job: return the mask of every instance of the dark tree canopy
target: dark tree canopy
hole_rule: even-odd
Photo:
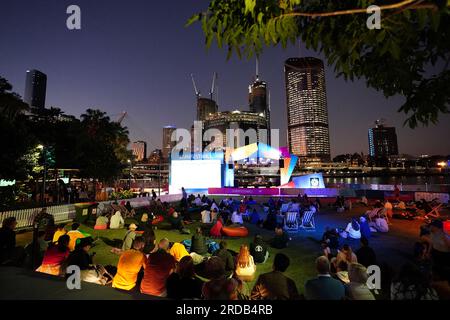
[[[43,157],[47,159],[47,167],[63,169],[78,169],[83,177],[96,179],[104,182],[113,180],[119,176],[131,156],[127,148],[129,142],[127,129],[116,122],[110,120],[105,113],[99,110],[89,109],[81,116],[81,120],[69,115],[65,115],[61,109],[53,107],[47,108],[31,108],[16,94],[11,91],[12,87],[5,78],[0,77],[0,132],[2,139],[0,158],[0,179],[11,180],[24,180],[35,175],[40,175],[43,168]],[[38,145],[43,145],[44,149],[39,150]],[[25,110],[29,111],[26,116]]]
[[[220,48],[225,47],[228,51],[228,59],[234,52],[240,57],[249,57],[262,53],[264,47],[281,45],[285,48],[289,42],[294,44],[299,39],[309,48],[323,53],[329,65],[333,66],[337,76],[341,76],[348,80],[365,79],[367,86],[383,92],[386,97],[401,95],[405,97],[405,103],[398,110],[406,115],[405,124],[412,128],[438,122],[439,115],[450,111],[450,72],[449,68],[450,56],[450,0],[427,1],[421,0],[247,0],[211,0],[206,11],[193,15],[186,25],[199,21],[203,29],[207,48],[215,41]],[[378,5],[381,9],[381,29],[369,30],[366,24],[369,15],[365,10],[371,5]]]

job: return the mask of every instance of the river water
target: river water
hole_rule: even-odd
[[[374,177],[324,177],[325,184],[387,184],[422,185],[450,185],[450,175],[445,175],[439,176],[394,176],[390,177],[386,176]]]

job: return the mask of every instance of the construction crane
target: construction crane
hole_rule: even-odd
[[[191,72],[191,77],[193,85],[197,99],[199,98],[201,94],[200,93],[197,88],[194,77],[194,76]]]
[[[124,111],[121,113],[120,114],[117,120],[116,119],[116,123],[121,124],[124,119],[127,115],[127,113],[128,112]]]

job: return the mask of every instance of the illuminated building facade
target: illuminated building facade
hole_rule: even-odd
[[[147,153],[147,143],[144,141],[137,141],[132,143],[132,151],[136,161],[142,161],[146,159]]]
[[[172,126],[166,126],[164,127],[163,128],[163,135],[162,148],[162,152],[163,160],[165,161],[169,160],[171,152],[173,148],[176,144],[176,141],[171,141],[172,134],[176,129],[176,127]]]
[[[264,116],[266,120],[266,124],[268,131],[268,143],[270,146],[270,106],[268,102],[267,95],[267,86],[266,82],[259,80],[258,75],[256,79],[249,87],[249,108],[251,112]]]
[[[302,160],[315,159],[325,162],[330,161],[330,146],[328,116],[324,67],[322,60],[311,57],[303,58],[290,58],[286,60],[284,68],[286,89],[287,109],[288,138],[289,152],[300,157]]]
[[[368,130],[369,150],[369,156],[376,158],[383,158],[395,155],[398,155],[398,147],[396,131],[395,127],[386,127],[378,123],[375,128],[371,128]]]
[[[259,141],[264,142],[265,137],[262,136],[260,129],[267,129],[267,122],[265,116],[260,114],[235,110],[236,111],[230,111],[218,112],[208,116],[204,122],[204,130],[213,129],[218,129],[221,133],[223,137],[223,146],[228,146],[226,131],[228,129],[236,130],[241,129],[245,132],[249,133],[248,129],[254,129],[257,141],[250,141],[255,138],[248,136],[241,137],[237,134],[234,135],[234,147],[238,147],[250,144]]]

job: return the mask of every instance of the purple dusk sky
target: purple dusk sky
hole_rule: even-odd
[[[199,24],[185,29],[184,25],[189,16],[207,7],[207,1],[187,0],[163,1],[133,0],[129,1],[81,0],[37,0],[33,1],[7,0],[0,4],[0,75],[8,79],[16,92],[23,96],[26,70],[34,68],[46,73],[48,77],[46,106],[58,106],[68,114],[79,116],[89,107],[96,107],[107,112],[114,120],[122,110],[126,110],[130,116],[123,121],[131,133],[130,140],[147,140],[149,151],[161,145],[162,126],[171,124],[188,129],[195,117],[195,97],[189,74],[194,73],[197,85],[204,94],[208,93],[214,71],[218,72],[219,110],[241,109],[247,110],[248,84],[253,80],[256,62],[236,59],[226,60],[226,52],[215,47],[207,51],[204,46],[204,39]],[[405,116],[396,111],[403,101],[401,97],[386,99],[381,93],[366,87],[364,81],[348,82],[336,78],[331,67],[326,67],[326,81],[332,155],[354,152],[368,152],[367,129],[379,118],[387,118],[387,124],[396,126],[400,152],[411,154],[450,154],[450,115],[441,116],[439,125],[412,130],[402,126]],[[286,109],[284,85],[283,64],[286,58],[299,55],[299,49],[293,46],[285,50],[278,48],[267,49],[261,58],[260,65],[261,78],[267,81],[271,92],[272,128],[280,128],[281,144],[285,144],[286,126]],[[66,8],[72,4],[80,5],[82,15],[82,30],[72,32],[66,28]],[[303,45],[300,55],[322,57],[315,52],[307,51]]]

